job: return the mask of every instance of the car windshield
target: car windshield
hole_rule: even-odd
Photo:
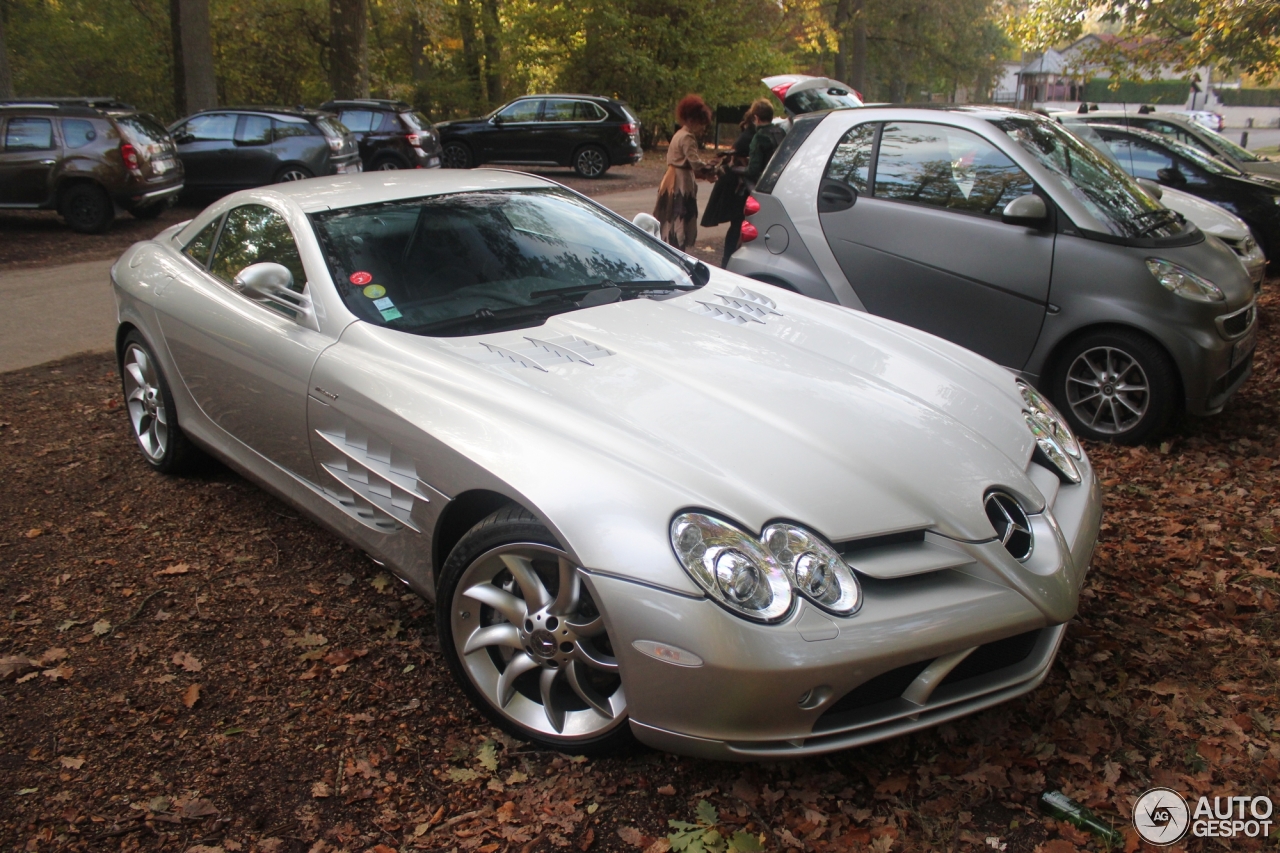
[[[325,116],[321,115],[314,118],[315,124],[320,127],[325,135],[329,137],[341,138],[350,131],[335,117]]]
[[[1208,128],[1204,128],[1204,133],[1208,135],[1211,145],[1225,152],[1238,161],[1243,162],[1262,162],[1263,158],[1251,152],[1222,135]]]
[[[138,146],[146,147],[149,153],[156,153],[171,149],[172,145],[169,135],[163,126],[145,116],[138,115],[116,117],[117,123],[124,128],[131,141]]]
[[[551,315],[620,300],[644,297],[661,298],[699,286],[693,265],[634,227],[567,191],[556,189],[519,189],[465,193],[395,201],[311,215],[332,276],[347,306],[364,321],[411,333],[447,337],[538,325]]]
[[[1184,233],[1188,226],[1178,217],[1146,193],[1113,160],[1102,157],[1090,146],[1053,121],[1030,116],[1010,116],[991,120],[993,124],[1005,132],[1035,158],[1088,213],[1100,227],[1091,228],[1085,223],[1076,223],[1083,229],[1125,238],[1168,237]]]
[[[1234,167],[1190,145],[1165,136],[1159,136],[1155,141],[1207,171],[1213,174],[1223,174],[1239,177],[1244,176],[1242,172]],[[1152,137],[1144,135],[1143,139]]]
[[[849,90],[837,87],[808,89],[788,94],[785,104],[793,114],[801,114],[826,110],[856,108],[863,105]]]

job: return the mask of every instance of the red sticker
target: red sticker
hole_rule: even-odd
[[[359,271],[350,275],[349,280],[353,285],[362,286],[372,282],[372,276],[370,273],[363,271]]]

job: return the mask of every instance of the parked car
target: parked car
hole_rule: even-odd
[[[319,108],[336,114],[339,120],[356,138],[364,171],[378,171],[417,168],[437,168],[441,166],[441,148],[439,136],[425,116],[403,101],[371,99],[328,101]]]
[[[162,125],[129,105],[109,98],[56,98],[0,101],[0,132],[4,141],[0,156],[0,209],[55,209],[71,229],[83,233],[102,233],[113,223],[117,206],[142,219],[155,218],[172,204],[185,183],[182,165],[174,156],[174,144]]]
[[[186,167],[187,185],[191,190],[219,192],[334,174],[349,174],[362,170],[355,137],[329,113],[313,110],[267,107],[214,109],[200,112],[179,121],[169,128],[177,145],[178,156]]]
[[[1118,167],[1057,123],[1039,115],[987,107],[871,107],[798,117],[751,195],[758,207],[747,223],[761,238],[747,241],[730,260],[729,270],[914,326],[971,349],[1027,377],[1052,398],[1077,432],[1093,439],[1137,442],[1163,429],[1181,409],[1196,414],[1215,414],[1250,374],[1256,331],[1253,287],[1234,253],[1155,201]]]
[[[517,99],[480,118],[440,122],[436,124],[443,146],[443,162],[446,168],[469,168],[486,163],[571,166],[581,177],[598,178],[614,165],[639,163],[644,157],[640,142],[640,123],[626,103],[611,98],[588,95],[536,95]]]
[[[832,109],[854,108],[864,106],[861,94],[848,85],[829,78],[800,74],[784,74],[764,78],[760,81],[783,103],[785,115],[779,119],[784,121],[798,115]]]
[[[435,605],[441,652],[463,693],[499,727],[550,749],[571,754],[605,750],[632,735],[660,749],[719,758],[775,760],[838,750],[936,725],[1031,691],[1046,677],[1074,611],[1100,526],[1100,490],[1089,460],[1061,418],[1035,391],[993,363],[920,332],[708,268],[578,194],[535,176],[490,169],[469,173],[410,171],[278,185],[229,195],[193,219],[130,248],[111,270],[120,319],[118,348],[129,427],[145,460],[159,472],[178,472],[198,446],[221,457],[382,563]]]
[[[1270,179],[1259,175],[1249,176],[1226,163],[1169,137],[1137,129],[1108,125],[1093,125],[1095,129],[1111,149],[1121,167],[1131,175],[1188,192],[1227,209],[1246,222],[1270,260],[1280,252],[1280,179]]]
[[[1169,110],[1169,114],[1178,116],[1191,123],[1207,129],[1216,133],[1221,133],[1225,127],[1225,118],[1222,114],[1207,110]]]
[[[1260,289],[1268,264],[1266,256],[1246,223],[1225,208],[1171,187],[1163,187],[1151,180],[1138,178],[1139,185],[1168,208],[1184,216],[1205,233],[1221,240],[1236,254],[1248,273],[1257,293]],[[1068,116],[1057,115],[1056,120],[1108,159],[1115,160],[1115,156],[1108,144],[1092,125],[1079,121],[1072,114]]]
[[[1105,124],[1136,128],[1169,137],[1226,162],[1238,170],[1249,174],[1280,178],[1280,162],[1274,161],[1250,151],[1209,128],[1191,121],[1180,115],[1153,111],[1149,112],[1093,111],[1082,113],[1068,113],[1062,114],[1090,124]]]

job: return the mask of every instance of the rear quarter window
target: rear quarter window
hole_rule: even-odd
[[[67,148],[72,149],[82,148],[97,139],[99,134],[92,121],[84,119],[62,119],[62,129],[64,141]]]

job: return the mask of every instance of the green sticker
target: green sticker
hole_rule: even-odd
[[[378,299],[385,296],[386,291],[383,286],[376,284],[371,284],[363,288],[363,294],[366,298],[373,299]]]
[[[385,321],[389,321],[397,319],[402,317],[402,315],[398,308],[393,307],[391,308],[385,309],[380,312]]]

